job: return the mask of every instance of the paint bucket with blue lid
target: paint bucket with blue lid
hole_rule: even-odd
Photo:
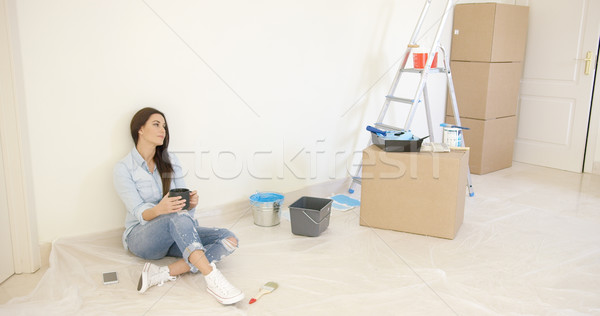
[[[452,125],[443,123],[439,125],[443,127],[443,143],[447,144],[450,147],[464,147],[463,130],[469,130],[469,128],[460,126]]]
[[[260,192],[250,196],[250,202],[253,212],[254,223],[259,226],[264,226],[266,227],[278,225],[280,222],[280,208],[285,196],[278,193],[270,192]]]

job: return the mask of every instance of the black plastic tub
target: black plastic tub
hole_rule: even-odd
[[[319,236],[328,227],[331,211],[332,200],[328,199],[304,196],[299,199],[289,206],[292,234],[313,237]]]
[[[423,140],[429,136],[415,140],[395,140],[385,139],[379,136],[375,133],[371,133],[372,137],[372,142],[383,150],[387,152],[419,152],[422,144]]]

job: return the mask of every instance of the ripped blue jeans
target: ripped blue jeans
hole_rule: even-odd
[[[215,262],[232,253],[237,247],[230,242],[227,238],[234,237],[237,241],[237,237],[232,232],[227,229],[221,228],[209,228],[199,226],[196,220],[191,217],[188,213],[171,213],[173,214],[162,215],[152,220],[144,225],[136,225],[128,235],[126,240],[128,249],[136,256],[149,260],[156,260],[167,256],[183,258],[190,267],[193,273],[199,272],[197,268],[189,262],[189,257],[192,252],[196,250],[203,251],[209,262]]]

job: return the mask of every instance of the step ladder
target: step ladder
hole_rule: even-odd
[[[455,123],[457,126],[461,126],[461,124],[450,66],[449,57],[445,50],[440,44],[440,40],[447,18],[453,7],[456,0],[448,0],[446,6],[445,10],[440,20],[434,41],[428,53],[428,59],[423,69],[406,68],[407,61],[415,49],[420,47],[417,42],[420,31],[432,1],[433,0],[426,0],[417,24],[412,35],[411,39],[403,56],[402,61],[386,97],[377,121],[374,125],[378,128],[385,130],[400,131],[405,131],[409,130],[417,110],[420,104],[424,104],[428,125],[430,142],[435,143],[429,104],[427,85],[427,81],[429,74],[445,74],[447,79],[448,92],[450,95]],[[383,124],[384,119],[389,107],[392,103],[409,104],[410,107],[409,113],[403,128]],[[420,80],[413,98],[409,99],[395,96],[395,92],[403,74],[412,73],[420,74]],[[349,193],[354,193],[353,185],[362,183],[360,176],[362,168],[362,162],[357,169],[349,188]],[[436,51],[442,54],[443,67],[439,68],[431,68]],[[468,168],[468,185],[469,196],[474,196],[470,172]],[[371,144],[370,140],[367,146]]]

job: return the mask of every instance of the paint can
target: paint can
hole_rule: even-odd
[[[413,52],[413,67],[416,69],[424,69],[426,64],[428,60],[428,53],[422,52]],[[437,67],[437,63],[438,53],[436,52],[434,56],[434,58],[431,65],[431,68],[435,68]]]
[[[443,132],[443,142],[446,144],[450,147],[463,147],[463,140],[462,129],[460,128],[448,127],[444,127]]]
[[[266,227],[278,225],[280,222],[280,208],[285,196],[272,192],[261,192],[255,194],[250,197],[250,202],[253,212],[254,223],[259,226],[264,226]]]

